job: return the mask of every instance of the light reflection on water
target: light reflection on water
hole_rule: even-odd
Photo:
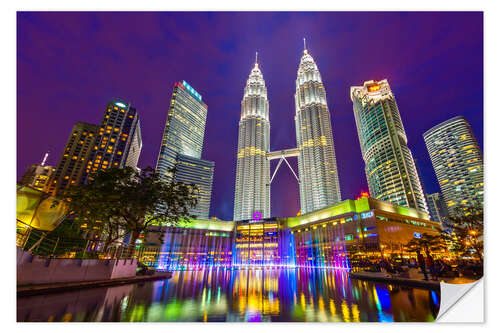
[[[350,279],[346,271],[323,269],[240,270],[220,269],[206,269],[197,271],[176,272],[171,279],[116,287],[94,289],[22,298],[18,299],[17,317],[19,321],[180,321],[246,321],[250,322],[269,321],[350,322],[379,321],[383,322],[400,321],[434,321],[439,309],[439,295],[431,291],[401,287]]]

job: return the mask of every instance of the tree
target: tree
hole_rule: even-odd
[[[406,244],[406,248],[411,252],[415,252],[419,250],[423,249],[428,257],[432,251],[436,251],[445,249],[443,238],[439,235],[432,235],[425,233],[423,233],[420,238],[413,238]]]
[[[477,257],[482,264],[483,260],[483,206],[476,203],[470,204],[459,204],[453,209],[448,217],[448,221],[444,222],[445,230],[446,228],[445,237],[451,242],[452,246],[451,249],[461,255],[472,255]]]
[[[139,172],[130,167],[102,170],[93,175],[91,180],[88,184],[71,188],[64,194],[64,199],[68,201],[71,208],[78,217],[93,225],[100,225],[100,230],[106,231],[106,241],[121,237],[123,232],[130,234],[130,248],[132,252],[140,235],[147,233],[148,227],[152,225],[176,225],[180,220],[187,221],[197,216],[189,215],[189,210],[197,205],[198,190],[196,185],[179,182],[172,180],[167,182],[160,179],[160,175],[152,168],[148,167]],[[174,178],[176,169],[174,168],[170,170]]]

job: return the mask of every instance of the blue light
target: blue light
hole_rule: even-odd
[[[414,237],[417,238],[421,238],[422,236],[420,233],[414,232]]]
[[[123,108],[127,107],[127,105],[123,103],[119,102],[116,102],[115,105],[116,105]]]
[[[373,216],[373,212],[369,211],[370,212],[361,213],[361,217],[362,219],[369,218]]]
[[[183,84],[190,93],[201,102],[202,100],[202,96],[195,90],[185,81],[183,81]]]

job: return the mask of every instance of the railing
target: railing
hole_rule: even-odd
[[[43,258],[70,258],[93,259],[128,259],[135,258],[149,266],[155,266],[157,262],[160,248],[156,247],[145,247],[141,245],[132,246],[128,244],[120,242],[107,243],[98,239],[81,239],[53,236],[48,232],[32,228],[20,221],[17,221],[16,245],[24,250]]]

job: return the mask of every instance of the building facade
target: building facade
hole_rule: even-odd
[[[257,267],[328,267],[342,269],[350,268],[360,254],[365,258],[377,259],[383,256],[410,256],[405,246],[412,239],[421,237],[424,233],[437,236],[441,230],[440,224],[429,220],[427,213],[411,208],[398,206],[371,198],[364,197],[356,200],[347,200],[304,215],[293,217],[258,219],[238,221],[193,220],[189,222],[181,222],[175,226],[162,227],[150,236],[145,242],[150,248],[146,262],[161,269],[172,270],[183,270],[210,266],[234,268]],[[159,242],[158,235],[164,232],[163,243]]]
[[[297,74],[295,100],[295,119],[297,146],[299,152],[298,159],[299,181],[301,208],[302,213],[308,213],[336,203],[341,201],[341,197],[333,137],[329,110],[326,99],[326,94],[318,67],[312,57],[305,48],[300,62]]]
[[[86,172],[89,159],[95,147],[96,138],[99,131],[99,126],[92,124],[81,122],[77,122],[74,126],[68,139],[66,145],[57,165],[54,175],[50,181],[48,192],[55,195],[62,190],[66,190],[70,186],[77,185],[81,185],[85,183],[87,172]]]
[[[209,214],[214,168],[214,162],[201,160],[207,115],[207,106],[202,100],[202,96],[185,81],[175,83],[170,103],[161,146],[156,166],[156,170],[164,181],[173,181],[173,175],[170,170],[174,167],[178,168],[174,178],[190,184],[197,184],[199,191],[198,206],[190,210],[190,214],[208,218]]]
[[[484,201],[483,156],[476,139],[468,122],[464,117],[459,116],[450,119],[433,127],[423,134],[424,140],[445,201],[450,212],[453,210],[453,206],[460,204],[471,204],[476,203],[482,205]]]
[[[440,192],[430,194],[426,194],[429,211],[431,220],[438,222],[442,224],[448,222],[448,210],[445,202]]]
[[[390,202],[396,205],[414,208],[428,213],[425,197],[412,154],[407,144],[407,138],[396,102],[396,100],[387,80],[364,82],[363,86],[352,86],[350,92],[362,155],[365,165],[365,171],[371,196],[379,200]]]
[[[55,173],[56,168],[52,166],[48,166],[43,164],[34,164],[29,166],[28,169],[22,177],[20,182],[22,185],[26,185],[41,191],[48,192],[50,185],[50,180]]]
[[[121,168],[128,166],[136,169],[138,160],[142,149],[142,138],[138,113],[129,103],[118,99],[115,99],[108,102],[107,107],[101,122],[94,147],[86,167],[87,180],[92,179],[92,173],[113,167]]]
[[[191,157],[186,155],[178,154],[177,157],[177,171],[174,177],[175,181],[197,185],[198,192],[198,205],[189,212],[201,219],[208,219],[209,217],[210,204],[212,191],[214,167],[215,163],[213,162]]]
[[[241,104],[241,115],[239,123],[237,162],[235,188],[234,211],[234,221],[250,220],[257,211],[265,218],[270,217],[270,163],[266,155],[270,149],[270,137],[269,104],[267,96],[267,90],[262,73],[257,62],[251,71],[244,90],[244,95]]]

